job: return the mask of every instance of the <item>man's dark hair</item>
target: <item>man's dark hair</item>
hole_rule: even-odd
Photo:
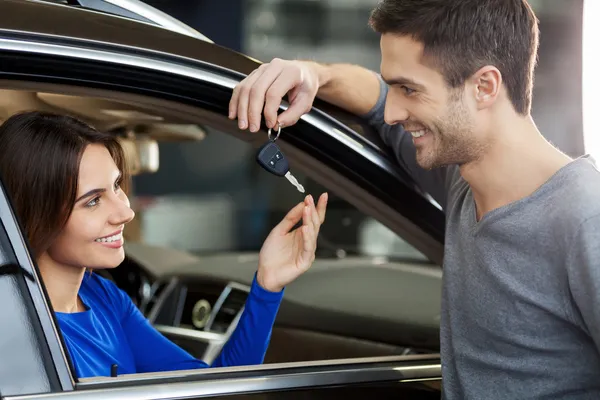
[[[539,38],[538,21],[527,0],[382,0],[372,12],[369,23],[374,30],[381,34],[394,34],[411,37],[424,45],[423,61],[438,70],[444,77],[450,87],[455,88],[460,86],[481,67],[492,64],[500,71],[510,99],[516,111],[521,114],[526,115],[530,113],[533,84],[533,76],[536,63]]]

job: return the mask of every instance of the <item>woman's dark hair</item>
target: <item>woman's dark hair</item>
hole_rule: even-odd
[[[70,216],[76,199],[80,162],[85,149],[90,144],[102,144],[107,148],[122,174],[124,184],[128,183],[128,173],[123,149],[115,137],[109,134],[100,132],[83,122],[73,117],[45,112],[34,111],[16,114],[5,121],[0,127],[0,178],[11,201],[35,257],[46,251],[66,224]]]

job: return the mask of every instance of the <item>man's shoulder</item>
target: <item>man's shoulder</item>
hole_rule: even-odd
[[[594,160],[589,156],[585,156],[577,159],[565,167],[564,171],[558,176],[552,191],[543,205],[545,214],[549,216],[556,216],[555,220],[565,229],[571,229],[576,230],[586,221],[600,216],[600,172],[595,164]]]
[[[566,209],[583,212],[586,215],[590,213],[594,214],[600,210],[600,172],[594,160],[588,156],[583,156],[573,161],[565,167],[566,171],[559,179],[559,183],[557,191],[560,196],[558,204],[562,205]]]

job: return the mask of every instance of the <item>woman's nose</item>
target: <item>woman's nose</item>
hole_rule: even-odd
[[[131,221],[135,216],[135,212],[131,209],[129,201],[126,197],[125,199],[120,199],[116,200],[115,204],[115,208],[111,214],[111,218],[110,223],[116,225],[120,225],[125,224]]]

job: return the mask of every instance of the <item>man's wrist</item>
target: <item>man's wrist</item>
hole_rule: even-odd
[[[327,85],[331,81],[331,77],[330,66],[326,64],[322,64],[314,61],[303,61],[304,64],[313,71],[316,76],[318,84],[319,89]]]

